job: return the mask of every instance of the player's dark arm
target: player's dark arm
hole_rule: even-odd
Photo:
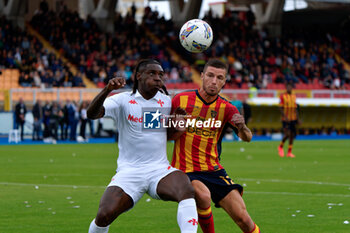
[[[299,112],[300,114],[300,106],[301,105],[297,104],[296,113],[296,119],[298,124],[301,124],[300,116]]]
[[[287,120],[285,115],[284,112],[284,108],[282,107],[280,107],[280,111],[282,118],[282,119],[286,119]]]
[[[250,130],[246,125],[244,121],[244,117],[242,115],[238,114],[234,114],[232,118],[232,122],[236,125],[238,131],[238,135],[243,141],[250,142],[252,138],[252,134]]]
[[[184,116],[186,115],[186,111],[183,109],[179,107],[177,108],[176,108],[173,114],[175,117],[168,120],[174,121],[172,122],[176,123],[176,127],[174,127],[174,124],[170,124],[173,126],[167,129],[167,140],[175,140],[179,138],[186,130],[186,128],[185,127],[181,127],[180,122],[184,122],[182,123],[185,124],[185,120]]]
[[[89,106],[87,110],[87,117],[90,119],[97,119],[103,117],[105,113],[105,108],[104,110],[103,104],[105,100],[110,93],[111,91],[116,90],[122,87],[124,87],[125,83],[125,79],[117,77],[117,78],[110,79],[108,83],[102,90],[92,101]]]

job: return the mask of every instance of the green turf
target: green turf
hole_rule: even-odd
[[[349,153],[350,141],[296,141],[294,151],[296,158],[281,158],[276,154],[277,142],[223,143],[222,163],[233,180],[245,186],[244,198],[249,212],[253,219],[260,227],[262,232],[277,233],[343,233],[350,232],[350,224],[344,224],[344,221],[350,221],[350,158]],[[0,233],[12,233],[87,232],[89,224],[96,214],[99,200],[116,168],[117,148],[115,144],[86,144],[82,145],[52,145],[0,146]],[[109,232],[128,233],[171,233],[179,232],[176,221],[177,204],[155,200],[147,201],[149,197],[145,196],[132,210],[119,217],[111,226]],[[213,209],[217,233],[240,232],[238,228],[222,209]],[[169,144],[169,153],[173,145]]]

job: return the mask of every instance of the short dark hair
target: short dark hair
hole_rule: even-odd
[[[136,91],[138,88],[138,81],[136,77],[138,72],[141,72],[139,71],[147,66],[147,65],[152,64],[160,65],[161,67],[161,64],[157,61],[153,59],[141,59],[137,64],[134,70],[133,76],[134,75],[133,89],[133,93],[136,93]],[[162,88],[165,94],[168,95],[168,92],[164,84],[162,87]]]
[[[286,83],[286,87],[291,86],[293,89],[294,87],[294,83],[291,81],[287,82]]]
[[[209,59],[207,63],[205,65],[203,69],[203,72],[205,72],[207,68],[207,67],[211,66],[217,68],[225,69],[227,72],[228,66],[227,68],[227,64],[220,60],[216,58],[212,58],[214,59]]]

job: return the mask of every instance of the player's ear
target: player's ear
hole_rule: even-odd
[[[141,78],[141,72],[137,72],[135,75],[135,78],[138,80],[142,79]]]

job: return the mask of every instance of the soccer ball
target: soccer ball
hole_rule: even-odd
[[[179,37],[181,45],[188,51],[194,53],[199,53],[204,51],[209,48],[212,42],[213,38],[213,33],[211,28],[209,24],[202,20],[198,19],[194,19],[187,21],[182,27],[179,34]]]

